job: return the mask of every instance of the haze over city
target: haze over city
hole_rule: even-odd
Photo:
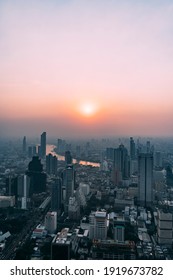
[[[173,81],[172,77],[173,59],[172,51],[173,47],[172,31],[173,27],[173,2],[168,0],[160,1],[141,1],[137,0],[125,1],[94,0],[94,1],[64,0],[39,1],[1,0],[0,5],[0,106],[0,128],[2,136],[34,135],[46,130],[50,136],[72,137],[85,136],[89,137],[122,135],[161,136],[172,136],[173,127],[172,120],[173,94],[172,96]]]
[[[3,261],[1,275],[20,276],[88,276],[108,275],[113,276],[129,275],[139,277],[159,275],[168,278],[168,261],[173,259],[173,90],[172,70],[173,66],[173,1],[169,0],[10,0],[0,0],[0,261]],[[23,267],[16,262],[13,266],[11,260],[35,261]],[[35,260],[43,261],[42,269],[37,267]],[[11,266],[5,265],[4,260],[10,260]],[[77,263],[81,260],[91,262],[85,267],[86,262]],[[68,260],[75,260],[71,267]],[[98,268],[93,260],[98,260]],[[136,267],[136,260],[140,261]],[[151,264],[151,260],[158,261]],[[132,261],[129,266],[128,260]]]

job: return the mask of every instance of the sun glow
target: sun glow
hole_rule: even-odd
[[[87,117],[91,117],[91,116],[95,115],[95,114],[97,111],[97,106],[93,104],[89,103],[85,103],[84,105],[83,103],[80,107],[80,110],[81,114]]]

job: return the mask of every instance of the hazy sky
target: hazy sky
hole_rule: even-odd
[[[173,135],[173,1],[163,0],[51,0],[0,0],[0,135],[39,135],[43,131],[47,131],[49,135],[60,137],[94,136],[131,135]]]

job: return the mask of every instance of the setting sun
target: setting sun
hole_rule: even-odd
[[[86,103],[86,104],[81,105],[80,110],[81,114],[85,116],[90,117],[94,115],[97,111],[97,109],[96,105],[90,103]]]
[[[173,110],[173,81],[172,77],[173,59],[172,51],[173,47],[173,19],[172,15],[173,1],[141,1],[134,0],[124,1],[79,1],[29,1],[0,0],[0,7],[1,14],[0,33],[0,82],[0,136],[0,141],[2,135],[19,137],[20,135],[27,134],[33,137],[39,131],[47,131],[51,136],[66,137],[72,138],[81,135],[91,138],[95,136],[106,138],[119,135],[149,135],[168,136],[173,135]]]

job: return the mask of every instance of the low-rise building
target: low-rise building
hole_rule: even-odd
[[[0,208],[14,207],[15,205],[15,196],[0,196]]]

